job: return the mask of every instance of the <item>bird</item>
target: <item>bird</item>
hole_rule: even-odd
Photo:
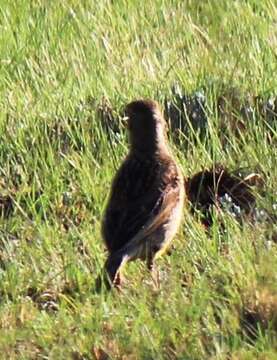
[[[184,199],[184,180],[180,168],[171,153],[167,137],[167,124],[158,103],[152,100],[143,100],[131,101],[125,108],[130,147],[127,155],[115,175],[113,180],[109,197],[102,221],[102,236],[108,252],[108,256],[104,266],[105,282],[108,288],[116,287],[120,288],[121,282],[121,270],[126,263],[138,259],[145,261],[149,270],[153,271],[155,259],[165,251],[179,228],[182,216]]]

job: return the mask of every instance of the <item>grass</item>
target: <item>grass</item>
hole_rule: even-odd
[[[216,220],[210,235],[205,232],[199,222],[186,209],[183,224],[175,241],[171,256],[164,256],[158,263],[163,280],[159,291],[155,290],[150,276],[142,263],[129,264],[126,270],[126,283],[122,293],[96,294],[93,290],[94,282],[104,262],[105,254],[100,234],[101,216],[115,169],[127,151],[127,139],[121,127],[118,137],[105,131],[104,120],[97,106],[104,98],[109,99],[114,115],[120,114],[122,107],[133,98],[150,97],[162,103],[165,98],[172,98],[172,86],[178,83],[186,93],[204,91],[207,101],[210,139],[207,143],[178,141],[172,145],[186,177],[219,161],[232,170],[238,167],[258,168],[265,178],[264,196],[257,199],[268,209],[276,199],[276,126],[269,143],[267,127],[260,111],[255,111],[254,119],[238,137],[230,135],[224,146],[221,141],[220,117],[215,105],[223,89],[236,88],[244,96],[268,98],[276,94],[277,7],[273,0],[221,1],[127,1],[21,1],[1,1],[0,12],[0,172],[1,219],[0,223],[0,357],[4,359],[236,359],[275,359],[277,352],[277,250],[275,241],[269,241],[274,224],[252,226],[246,223],[241,227],[226,214],[226,231],[223,235]],[[9,213],[5,213],[8,203],[11,207]]]

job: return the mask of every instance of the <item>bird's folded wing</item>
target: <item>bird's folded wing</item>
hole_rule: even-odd
[[[112,193],[104,220],[103,229],[103,233],[108,249],[113,252],[118,250],[131,242],[134,244],[141,241],[158,227],[165,222],[178,200],[180,190],[177,184],[178,173],[175,164],[169,167],[162,177],[158,173],[161,169],[146,168],[136,163],[132,164],[128,163],[126,167],[122,167],[113,185],[113,189]],[[158,180],[159,186],[157,184]]]
[[[163,225],[166,225],[180,199],[180,188],[176,187],[172,187],[170,183],[165,190],[161,195],[157,203],[158,207],[156,211],[152,212],[147,221],[142,228],[140,228],[138,232],[129,240],[127,246],[131,248],[136,248],[143,244],[155,231]]]

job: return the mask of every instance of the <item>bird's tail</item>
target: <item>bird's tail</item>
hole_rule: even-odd
[[[113,254],[109,255],[104,267],[104,274],[101,276],[99,276],[96,282],[96,286],[98,290],[99,291],[102,287],[102,285],[104,285],[106,289],[110,290],[113,286],[119,286],[120,284],[120,269],[130,260],[130,256],[119,251]]]

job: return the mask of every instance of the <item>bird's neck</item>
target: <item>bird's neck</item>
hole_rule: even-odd
[[[154,158],[161,155],[169,155],[169,149],[167,143],[167,139],[164,128],[161,123],[157,123],[154,132],[146,133],[143,136],[143,133],[136,136],[131,137],[131,153],[135,154],[137,157],[148,158]]]
[[[164,138],[162,139],[156,139],[156,141],[152,141],[148,143],[147,141],[138,145],[136,144],[132,144],[130,153],[138,158],[144,159],[147,158],[154,158],[159,157],[162,155],[169,155],[170,153],[166,140]]]

